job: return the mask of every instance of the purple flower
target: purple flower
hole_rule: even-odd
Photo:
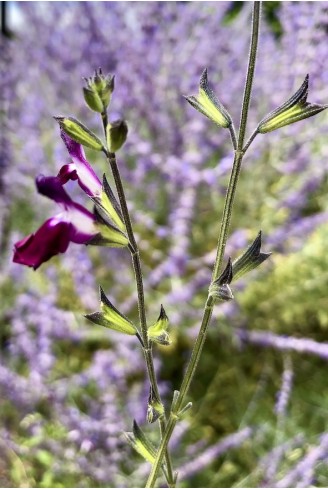
[[[71,162],[61,167],[58,176],[62,184],[66,183],[70,180],[78,180],[78,184],[89,197],[99,197],[101,194],[102,187],[101,183],[90,164],[86,159],[83,146],[73,140],[65,133],[61,129],[61,136],[65,144],[71,158]]]
[[[71,199],[66,192],[63,187],[60,177],[49,177],[39,176],[36,180],[36,185],[39,192],[53,200],[62,207],[62,212],[49,219],[34,233],[17,242],[14,247],[14,262],[32,267],[36,270],[42,263],[47,261],[57,254],[66,252],[70,242],[81,244],[85,244],[97,234],[94,215],[82,206]]]

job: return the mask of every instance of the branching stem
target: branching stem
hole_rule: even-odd
[[[252,34],[246,81],[241,115],[240,126],[237,145],[233,126],[230,132],[233,146],[235,151],[233,165],[227,191],[219,235],[217,251],[212,277],[212,281],[216,279],[218,275],[222,265],[231,218],[235,194],[243,158],[245,152],[243,148],[250,100],[256,59],[260,19],[260,2],[256,1],[253,6],[252,29]],[[172,434],[178,419],[178,414],[183,404],[199,361],[206,338],[207,329],[211,318],[214,306],[214,299],[210,294],[207,299],[199,332],[193,348],[191,356],[180,390],[169,418],[158,450],[157,455],[147,482],[146,488],[152,488],[155,486],[159,471],[169,443]]]

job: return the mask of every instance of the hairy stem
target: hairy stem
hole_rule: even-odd
[[[157,401],[162,405],[161,397],[159,391],[154,366],[151,343],[148,338],[143,281],[139,250],[135,238],[126,199],[121,177],[117,164],[115,153],[106,151],[106,156],[112,172],[124,220],[129,241],[129,245],[135,277],[137,290],[139,319],[141,328],[141,336],[143,347],[143,351],[152,392]],[[168,480],[169,487],[174,487],[174,479],[171,459],[167,447],[165,450],[165,457]],[[165,414],[159,420],[161,434],[165,433],[166,425]],[[102,118],[105,134],[108,121],[107,113],[103,113]]]
[[[234,131],[231,131],[232,142],[235,150],[234,160],[227,192],[221,224],[217,249],[217,253],[212,276],[212,281],[216,279],[221,268],[224,255],[238,179],[244,154],[243,147],[246,128],[248,111],[251,95],[252,85],[255,67],[260,21],[260,2],[254,2],[252,22],[252,32],[251,43],[246,81],[243,101],[239,133],[237,147],[234,135]],[[213,296],[209,295],[206,302],[201,325],[179,393],[170,414],[162,440],[157,453],[156,458],[147,482],[146,488],[152,488],[155,486],[159,471],[172,434],[179,417],[179,411],[183,408],[183,404],[199,361],[206,338],[207,329],[210,322],[214,306],[214,301]]]

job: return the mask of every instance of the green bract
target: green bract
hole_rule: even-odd
[[[316,115],[328,107],[328,105],[324,105],[314,104],[307,102],[308,90],[309,75],[307,75],[302,85],[294,95],[286,102],[273,111],[261,121],[258,127],[258,133],[265,133],[273,131],[279,128],[307,118]]]
[[[208,87],[207,70],[206,68],[202,74],[200,80],[199,93],[195,96],[185,96],[186,100],[196,109],[210,119],[216,124],[221,127],[228,128],[232,123],[231,117],[227,111],[224,107],[216,97],[212,90]]]
[[[137,331],[133,323],[129,320],[115,308],[113,304],[109,301],[104,292],[100,286],[101,311],[90,314],[85,315],[86,318],[94,323],[105,327],[114,330],[130,335],[135,335]]]
[[[59,124],[62,130],[75,141],[85,146],[95,150],[100,151],[104,149],[103,144],[99,138],[85,126],[76,119],[72,117],[55,117],[55,119]]]

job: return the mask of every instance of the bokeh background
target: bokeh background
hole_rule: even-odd
[[[173,345],[154,349],[161,390],[167,403],[179,385],[199,324],[213,265],[219,223],[232,157],[228,131],[217,128],[188,105],[181,95],[196,93],[201,72],[207,66],[211,86],[238,123],[249,49],[251,2],[6,2],[7,19],[0,40],[1,71],[0,76],[1,122],[0,169],[1,266],[0,273],[0,476],[2,486],[37,487],[142,487],[150,467],[128,448],[121,431],[131,430],[134,417],[156,444],[157,430],[145,424],[148,389],[142,355],[135,341],[88,323],[82,315],[98,309],[98,284],[129,318],[137,318],[136,293],[128,251],[71,245],[67,253],[46,263],[36,272],[11,262],[13,243],[36,229],[55,209],[55,205],[36,193],[34,179],[37,174],[54,175],[68,158],[52,115],[74,115],[100,135],[102,129],[96,114],[86,109],[81,92],[82,80],[100,66],[117,77],[111,109],[111,118],[124,117],[129,123],[129,138],[119,155],[119,164],[126,186],[128,201],[141,250],[149,320],[156,320],[162,302],[170,319]],[[203,487],[328,486],[328,429],[327,332],[328,326],[328,198],[328,115],[324,112],[313,118],[256,138],[244,161],[226,254],[237,257],[262,229],[264,251],[274,252],[269,261],[237,284],[234,302],[216,308],[204,353],[191,389],[192,410],[177,427],[172,443],[175,467],[180,468],[180,486]],[[310,102],[328,102],[328,2],[264,2],[259,53],[248,127],[249,133],[266,113],[288,99],[310,73]],[[107,167],[99,155],[87,150],[87,156],[100,176]],[[75,198],[87,205],[84,195],[74,188]]]

